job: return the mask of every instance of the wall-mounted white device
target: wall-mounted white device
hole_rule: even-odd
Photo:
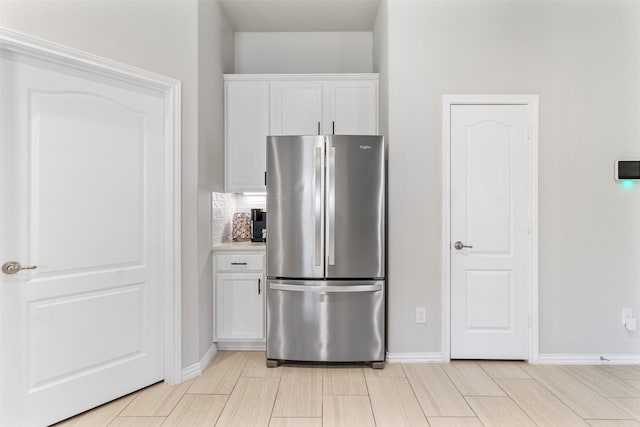
[[[637,327],[637,319],[633,317],[633,313],[631,308],[623,308],[622,311],[622,322],[625,328],[629,331],[635,332]]]
[[[621,181],[622,180],[633,180],[640,179],[640,160],[617,160],[615,163],[615,180]]]

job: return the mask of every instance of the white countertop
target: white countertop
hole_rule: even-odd
[[[213,245],[212,251],[245,251],[249,250],[262,251],[266,250],[266,242],[257,242],[245,241],[243,242],[227,242],[219,244]]]

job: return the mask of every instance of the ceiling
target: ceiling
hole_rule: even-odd
[[[282,32],[305,31],[372,31],[374,24],[380,0],[219,0],[234,31],[245,32]]]

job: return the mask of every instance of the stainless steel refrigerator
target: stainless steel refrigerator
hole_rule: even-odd
[[[332,135],[328,136],[271,136],[267,138],[267,364],[274,367],[281,361],[372,362],[374,367],[382,367],[385,356],[385,202],[386,190],[384,137],[379,136]]]

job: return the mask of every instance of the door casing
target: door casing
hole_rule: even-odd
[[[451,249],[451,223],[450,219],[451,211],[451,117],[450,113],[452,105],[528,105],[528,122],[530,123],[529,152],[530,189],[529,193],[530,209],[529,215],[531,228],[530,239],[531,257],[530,261],[529,316],[528,363],[537,364],[539,355],[538,334],[539,329],[538,320],[538,95],[442,95],[442,114],[443,118],[442,129],[443,136],[442,147],[442,268],[442,312],[441,351],[442,361],[446,362],[450,361],[451,356]]]
[[[163,183],[165,199],[162,213],[166,219],[162,236],[165,250],[164,258],[171,261],[165,264],[163,274],[164,279],[163,301],[163,335],[164,381],[170,384],[182,383],[181,330],[181,82],[177,80],[57,44],[4,28],[0,28],[0,51],[34,57],[40,60],[119,80],[126,84],[161,92],[164,98],[164,120],[165,158]],[[0,395],[0,410],[1,412],[4,398]]]

